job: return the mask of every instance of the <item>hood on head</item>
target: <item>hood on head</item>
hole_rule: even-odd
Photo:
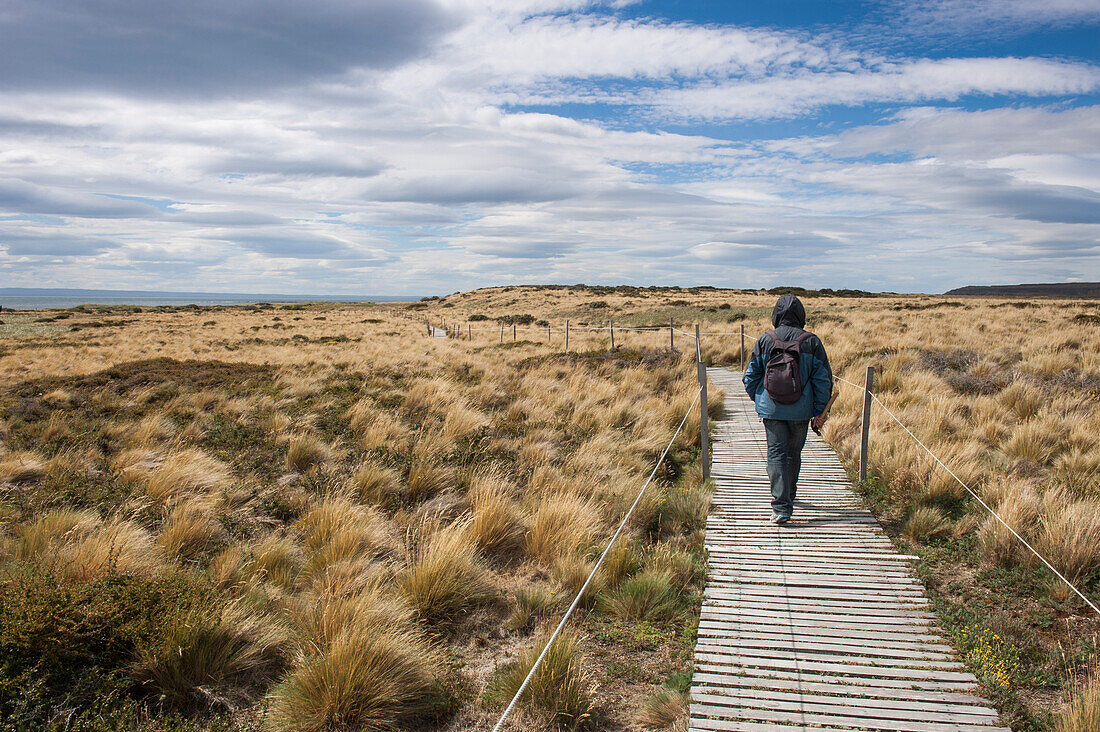
[[[805,326],[806,318],[806,312],[804,306],[798,298],[792,295],[786,295],[779,298],[773,310],[772,321],[774,327],[785,325],[793,326],[801,329]]]

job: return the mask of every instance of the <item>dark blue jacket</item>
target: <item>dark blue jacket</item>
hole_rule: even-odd
[[[748,394],[754,401],[758,415],[762,418],[795,421],[803,421],[819,415],[824,411],[831,397],[833,385],[833,377],[825,349],[819,338],[812,334],[801,343],[800,358],[800,371],[803,393],[799,401],[793,404],[784,404],[773,401],[764,387],[764,374],[766,365],[771,353],[773,338],[770,332],[761,336],[757,341],[743,377],[743,382]],[[772,322],[779,337],[784,340],[793,340],[803,332],[806,315],[802,303],[794,296],[782,296],[773,310]]]

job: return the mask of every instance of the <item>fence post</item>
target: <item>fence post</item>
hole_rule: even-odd
[[[551,327],[549,323],[547,325],[547,329],[548,345],[551,344]]]
[[[615,347],[613,321],[614,320],[609,320],[609,324],[611,345],[611,350],[614,351]]]
[[[568,352],[569,346],[569,322],[568,318],[565,322],[565,351]]]
[[[426,318],[426,320],[427,332],[430,337],[432,334],[432,329],[429,318]]]
[[[874,374],[874,366],[868,366],[866,370],[861,432],[861,444],[859,464],[859,478],[861,482],[866,480],[867,474],[870,415]]]
[[[697,364],[697,372],[700,389],[700,441],[701,453],[700,457],[704,481],[710,478],[709,446],[708,419],[707,384],[706,364],[700,360]]]
[[[695,326],[696,354],[698,363],[702,362],[701,356],[700,337],[700,327],[697,323]]]
[[[740,359],[741,371],[744,372],[745,368],[745,358],[744,349],[745,345],[744,332],[744,324],[740,324]]]
[[[504,335],[504,324],[502,320],[500,328],[500,342],[501,344],[505,341],[503,341]]]
[[[516,342],[516,336],[517,328],[516,323],[513,323],[513,342]]]
[[[468,340],[472,340],[472,324],[468,324]]]
[[[672,317],[670,317],[670,351],[674,350],[674,321]]]

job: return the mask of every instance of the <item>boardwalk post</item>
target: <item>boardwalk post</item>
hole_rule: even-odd
[[[567,352],[569,348],[569,322],[568,318],[565,322],[565,351]]]
[[[674,349],[674,322],[672,317],[670,317],[670,351]]]
[[[611,350],[615,349],[614,333],[613,320],[609,320],[609,324],[611,345]]]
[[[868,366],[866,370],[864,399],[862,417],[860,458],[859,463],[859,480],[862,482],[866,480],[867,474],[868,452],[870,417],[874,371],[874,366]]]
[[[700,389],[700,441],[701,453],[700,458],[702,467],[703,479],[708,480],[710,475],[708,420],[707,377],[706,364],[701,361],[697,361],[697,372]]]
[[[744,324],[740,324],[740,359],[741,371],[744,372],[745,368],[745,360],[744,349],[745,345],[744,332]]]

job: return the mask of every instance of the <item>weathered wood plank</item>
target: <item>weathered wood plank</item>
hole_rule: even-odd
[[[697,637],[689,729],[693,731],[755,732],[836,729],[866,729],[887,732],[996,732],[1004,729],[990,703],[974,693],[977,679],[967,672],[937,629],[922,585],[910,569],[914,556],[899,553],[875,519],[850,489],[847,475],[829,446],[811,434],[805,448],[794,519],[785,526],[772,525],[763,430],[740,386],[740,373],[712,368],[708,378],[728,393],[724,416],[711,424],[713,459],[710,467],[717,486],[705,530],[709,574]]]

